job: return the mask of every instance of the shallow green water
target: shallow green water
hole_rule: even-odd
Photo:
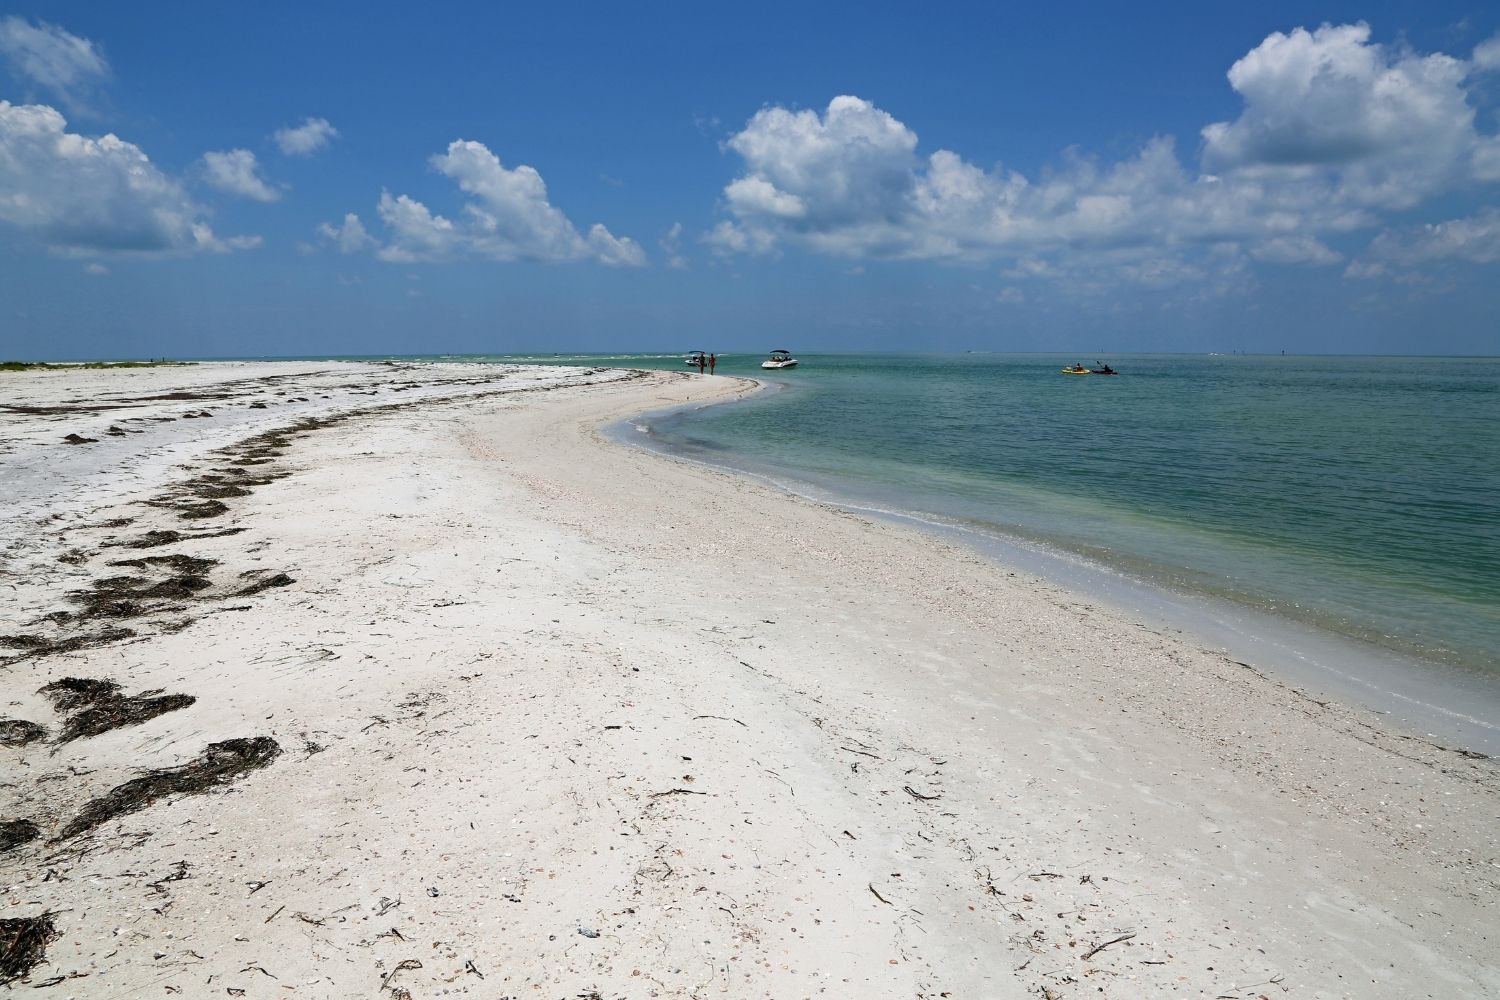
[[[1410,653],[1483,668],[1500,665],[1500,360],[1342,357],[1144,356],[1110,359],[1119,377],[1067,377],[1058,371],[1072,357],[977,355],[803,355],[800,368],[773,376],[788,389],[752,402],[657,423],[655,432],[684,451],[858,500],[956,521],[1069,549],[1178,589],[1211,593]],[[731,357],[719,373],[759,373],[758,358]],[[631,364],[685,369],[678,358],[636,359]]]
[[[654,437],[674,450],[840,498],[930,517],[1079,554],[1178,591],[1211,594],[1405,653],[1491,672],[1500,671],[1500,358],[1312,357],[1146,355],[1108,358],[1119,376],[1062,376],[1063,364],[1096,359],[1056,355],[802,355],[795,371],[761,372],[759,355],[724,356],[718,373],[764,376],[787,387],[754,400],[653,421]],[[462,358],[690,370],[680,355],[636,354]]]

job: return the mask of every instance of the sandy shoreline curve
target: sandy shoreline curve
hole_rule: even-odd
[[[751,479],[819,505],[920,530],[1073,592],[1080,603],[1101,604],[1126,614],[1132,624],[1176,633],[1324,701],[1332,700],[1360,707],[1384,718],[1393,729],[1450,749],[1500,756],[1500,693],[1490,671],[1475,671],[1437,660],[1423,659],[1214,595],[1187,591],[989,525],[945,517],[875,497],[861,497],[858,483],[815,483],[793,471],[768,466],[742,454],[725,454],[697,447],[691,423],[703,410],[727,404],[697,404],[628,417],[605,428],[608,437]],[[758,380],[765,395],[781,390],[783,384]],[[752,402],[749,396],[726,405]]]
[[[176,369],[8,375],[0,421],[1,577],[7,596],[0,616],[3,932],[7,974],[52,996],[439,997],[1387,997],[1500,995],[1494,961],[1500,786],[1494,761],[1455,754],[1384,727],[1375,715],[1312,699],[1254,670],[925,533],[803,501],[745,479],[609,441],[598,428],[636,413],[747,392],[747,383],[725,377],[518,366],[241,363]]]

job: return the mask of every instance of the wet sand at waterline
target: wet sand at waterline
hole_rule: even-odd
[[[1384,997],[1500,995],[1495,964],[1497,766],[1438,747],[944,539],[825,507],[716,470],[609,442],[598,427],[635,413],[753,391],[738,378],[516,366],[228,363],[185,368],[7,374],[0,432],[3,736],[3,972],[54,996],[437,997]]]

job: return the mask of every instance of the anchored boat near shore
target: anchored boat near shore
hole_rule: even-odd
[[[792,368],[798,366],[798,360],[792,357],[789,351],[782,349],[777,349],[772,351],[768,357],[760,366],[764,369],[783,369]]]

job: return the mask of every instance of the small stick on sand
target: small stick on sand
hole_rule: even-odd
[[[1135,937],[1136,932],[1127,933],[1098,945],[1091,949],[1082,956],[1083,961],[1091,958],[1095,955],[1114,944],[1126,941]]]

